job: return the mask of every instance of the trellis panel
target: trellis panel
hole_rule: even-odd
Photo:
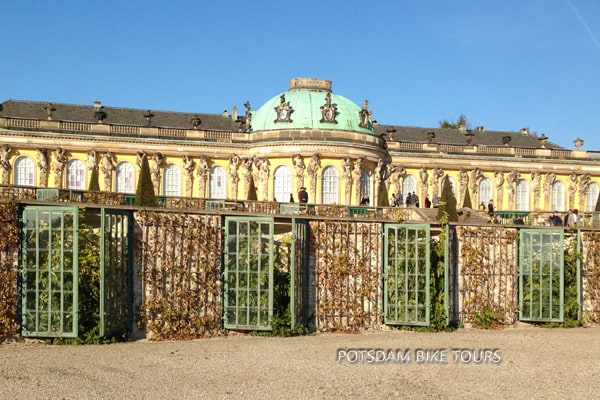
[[[385,230],[384,279],[384,311],[385,324],[404,325],[428,326],[430,322],[430,231],[428,225],[421,225],[408,224],[404,225],[386,225]]]

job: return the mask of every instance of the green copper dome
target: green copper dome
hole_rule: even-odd
[[[362,108],[345,97],[331,93],[331,81],[311,78],[295,78],[290,81],[290,89],[273,97],[266,102],[256,111],[252,111],[250,132],[270,130],[304,129],[340,130],[373,134],[373,129],[366,101]]]

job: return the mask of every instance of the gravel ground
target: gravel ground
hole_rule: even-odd
[[[505,399],[600,398],[600,327],[572,329],[549,329],[530,327],[520,327],[496,331],[462,330],[450,333],[421,333],[398,331],[356,334],[323,334],[291,338],[237,336],[182,342],[154,342],[144,341],[98,346],[53,346],[32,342],[0,345],[0,399],[314,399],[357,398],[385,399],[396,398],[421,399],[471,399],[492,398]],[[418,350],[429,351],[429,363],[418,357]],[[456,363],[454,349],[461,349]],[[379,362],[383,355],[390,358],[387,362]],[[375,352],[377,348],[387,352]]]

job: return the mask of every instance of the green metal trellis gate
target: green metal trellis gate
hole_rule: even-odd
[[[131,282],[132,260],[131,246],[132,240],[132,217],[129,211],[107,210],[86,211],[82,222],[78,207],[26,206],[22,213],[21,280],[21,301],[22,335],[30,337],[77,337],[79,333],[79,319],[87,316],[79,315],[79,296],[80,252],[100,250],[99,265],[94,265],[91,274],[99,274],[99,332],[101,336],[124,334],[132,324],[132,286]],[[104,232],[90,237],[98,237],[99,243],[88,244],[93,248],[84,248],[87,243],[79,243],[83,222],[91,232]]]
[[[560,230],[539,230],[522,229],[520,233],[519,256],[519,318],[524,321],[551,321],[562,322],[564,311],[564,232]]]
[[[104,234],[101,241],[101,254],[100,305],[100,336],[111,336],[122,335],[129,331],[133,318],[133,291],[132,276],[133,254],[132,248],[133,232],[133,218],[130,211],[111,210],[101,209],[101,230]]]
[[[26,207],[23,214],[22,269],[22,332],[24,336],[55,337],[78,337],[78,267],[78,209],[74,207]]]
[[[430,260],[429,253],[430,229],[429,225],[401,224],[395,224],[385,226],[384,279],[384,292],[385,324],[427,326],[430,322]]]
[[[227,217],[225,221],[224,281],[224,328],[229,329],[260,330],[272,330],[271,321],[273,314],[273,245],[274,223],[272,218],[263,218],[257,217],[241,218]]]
[[[294,218],[292,221],[293,238],[292,243],[292,258],[290,283],[291,291],[291,324],[293,329],[299,324],[309,326],[308,308],[309,288],[308,254],[309,250],[309,226],[308,221]]]

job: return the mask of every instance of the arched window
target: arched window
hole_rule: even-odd
[[[165,196],[181,196],[181,170],[177,165],[169,164],[165,166],[163,174],[163,191]]]
[[[322,174],[322,204],[338,204],[338,176],[337,172],[335,168],[331,166],[328,166],[323,169]]]
[[[34,186],[35,182],[34,183],[35,172],[34,163],[32,159],[28,157],[20,157],[15,160],[14,167],[14,181],[15,185]]]
[[[370,176],[369,171],[365,170],[363,170],[361,174],[361,194],[366,194],[370,196],[371,195],[370,190],[371,185],[370,184]]]
[[[492,198],[492,184],[489,178],[482,178],[479,183],[478,198],[477,205],[472,205],[475,207],[482,203],[486,206]]]
[[[455,194],[456,194],[455,189],[456,186],[454,178],[448,175],[447,175],[439,179],[439,192],[438,196],[441,197],[441,194],[443,190],[444,182],[445,179],[449,179],[448,180],[450,184],[451,192]]]
[[[595,183],[591,183],[586,190],[586,211],[592,212],[595,211],[596,205],[598,200],[599,192],[599,188],[598,184]]]
[[[449,180],[452,193],[454,193],[456,196],[456,184],[454,178],[450,176],[448,176],[448,180]],[[443,190],[443,185],[442,188]]]
[[[517,183],[516,188],[516,211],[529,211],[529,189],[527,181],[521,178]]]
[[[409,193],[412,194],[412,192],[416,192],[416,180],[414,176],[410,175],[406,175],[403,179],[402,184],[402,200],[405,205],[406,201],[406,198]]]
[[[210,170],[210,174],[209,178],[210,182],[209,189],[209,198],[218,199],[225,199],[227,195],[226,190],[226,174],[225,169],[219,166],[213,166]]]
[[[275,169],[273,175],[273,179],[274,195],[275,201],[282,202],[288,202],[292,193],[292,175],[290,169],[286,166],[280,166]],[[295,201],[299,201],[295,195],[294,197]]]
[[[77,159],[69,160],[66,166],[67,189],[86,190],[86,181],[85,177],[86,173],[86,169],[85,165],[82,160]]]
[[[134,168],[132,164],[128,162],[122,162],[117,165],[116,170],[116,192],[121,193],[135,194],[135,189]]]
[[[555,181],[552,185],[551,204],[551,210],[564,211],[565,209],[565,187],[563,182],[559,181]]]

